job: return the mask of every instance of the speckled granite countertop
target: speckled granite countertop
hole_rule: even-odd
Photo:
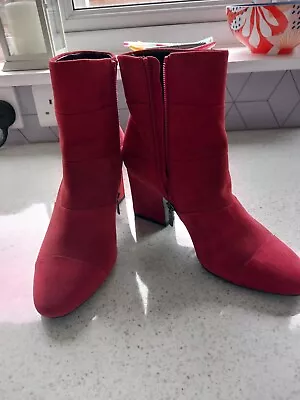
[[[32,300],[32,278],[35,258],[48,223],[61,174],[58,144],[11,147],[0,151],[0,358],[0,400],[207,400],[298,400],[300,396],[300,297],[287,298],[257,293],[233,286],[218,279],[203,270],[196,259],[190,239],[180,221],[176,220],[175,228],[162,229],[145,221],[134,222],[130,198],[122,204],[122,214],[118,218],[119,258],[113,274],[93,298],[71,315],[61,319],[52,320],[42,319],[35,311]],[[300,130],[284,131],[240,132],[230,133],[230,158],[234,190],[248,210],[296,251],[300,251]]]

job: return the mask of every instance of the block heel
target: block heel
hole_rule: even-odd
[[[136,217],[142,218],[161,225],[165,226],[169,225],[173,225],[174,217],[174,211],[171,205],[165,200],[161,194],[139,180],[133,176],[129,172],[129,179],[131,188],[133,203],[134,211]]]

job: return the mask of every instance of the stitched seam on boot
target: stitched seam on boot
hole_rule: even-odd
[[[97,266],[97,264],[95,263],[87,262],[89,261],[79,259],[66,256],[62,256],[58,254],[57,255],[55,254],[47,255],[47,254],[38,258],[37,263],[40,262],[47,262],[49,259],[54,258],[64,259],[65,260],[78,262],[88,265],[86,266],[94,265],[92,266]],[[105,272],[105,269],[104,270]]]
[[[98,207],[80,208],[70,208],[66,207],[59,203],[56,203],[54,204],[61,208],[65,210],[72,211],[82,212],[93,211],[99,210],[103,208],[114,207],[118,206],[117,205],[116,203],[106,204],[108,205],[102,205]]]
[[[243,265],[240,269],[240,275],[243,274],[244,271],[253,259],[260,251],[274,236],[271,232],[269,236],[265,241],[262,242],[262,243],[254,252],[249,258]]]
[[[195,104],[189,104],[183,103],[185,104],[179,103],[172,103],[169,105],[177,107],[183,107],[185,108],[190,107],[199,109],[201,107],[201,110],[205,109],[209,109],[214,107],[217,108],[224,108],[224,103],[219,103],[221,104],[216,103],[207,105],[203,104],[199,105],[201,106]]]
[[[201,150],[201,148],[200,147],[197,151],[198,155],[197,154],[189,158],[187,157],[183,158],[179,158],[175,157],[170,160],[171,163],[189,162],[203,160],[203,158],[218,159],[221,157],[227,157],[226,160],[227,162],[229,153],[228,151],[228,147],[223,145],[224,146],[216,145],[215,144],[211,146],[206,146],[205,150]]]
[[[87,111],[73,112],[74,113],[61,112],[56,109],[55,108],[55,113],[58,115],[77,115],[84,115],[86,114],[98,112],[104,110],[108,108],[117,107],[113,104],[111,105],[105,105],[99,108]]]
[[[91,163],[91,162],[103,160],[103,161],[107,160],[111,160],[112,162],[117,161],[118,161],[118,163],[122,164],[121,157],[122,156],[116,157],[108,156],[110,157],[92,158],[93,159],[89,158],[80,160],[73,160],[75,161],[69,160],[63,160],[63,165],[68,164],[73,164],[86,162]]]
[[[212,214],[221,212],[226,210],[231,207],[234,203],[234,200],[232,200],[229,204],[223,207],[210,210],[206,211],[207,210],[196,212],[198,211],[187,212],[183,212],[176,209],[176,212],[179,214],[190,216],[196,215],[207,214],[212,213]]]

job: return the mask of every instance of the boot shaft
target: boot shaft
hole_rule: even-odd
[[[227,138],[224,126],[224,106],[228,51],[174,51],[163,49],[139,52],[119,57],[125,92],[131,116],[128,126],[124,149],[124,158],[129,170],[141,180],[145,180],[162,192],[167,199],[172,202],[178,211],[189,212],[218,208],[227,205],[231,199],[231,183],[228,169]],[[137,158],[143,159],[143,164],[136,165]]]
[[[117,60],[109,53],[83,51],[58,56],[52,59],[49,64],[53,89],[55,105],[55,110],[60,132],[60,144],[64,161],[79,161],[105,157],[117,154],[120,148],[119,137],[119,130],[116,91],[116,76]]]
[[[74,209],[87,209],[116,204],[118,188],[120,183],[121,169],[120,139],[116,91],[116,81],[117,61],[110,53],[92,52],[76,52],[58,56],[50,61],[50,69],[53,88],[56,115],[58,123],[63,166],[63,179],[59,195],[59,200],[64,207]]]

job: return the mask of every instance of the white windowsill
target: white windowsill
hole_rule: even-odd
[[[250,53],[247,48],[241,47],[234,47],[229,49],[229,60],[228,73],[254,72],[267,71],[290,70],[295,70],[300,69],[300,52],[299,48],[291,55],[272,56],[268,56],[256,55]]]
[[[296,51],[293,55],[285,56],[270,56],[252,55],[245,47],[233,47],[229,49],[229,59],[228,72],[232,73],[255,72],[264,71],[289,70],[300,69],[300,50]],[[0,64],[0,87],[23,86],[39,85],[50,84],[50,75],[49,70],[37,70],[19,71],[3,72],[2,69],[3,65]],[[120,79],[120,75],[118,72],[118,79]]]

